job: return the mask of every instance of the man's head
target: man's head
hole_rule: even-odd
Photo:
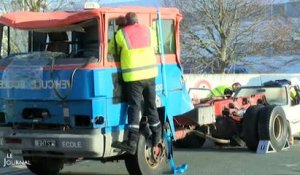
[[[116,20],[116,26],[117,24],[119,28],[124,28],[122,27],[126,26],[126,20],[124,16],[119,16]]]
[[[224,90],[224,96],[228,98],[230,98],[232,96],[233,92],[231,89],[227,88]]]
[[[232,88],[233,92],[236,92],[241,86],[242,85],[238,82],[236,82],[232,84]]]
[[[128,25],[132,25],[138,23],[138,19],[136,13],[132,12],[128,12],[125,16],[127,26]]]

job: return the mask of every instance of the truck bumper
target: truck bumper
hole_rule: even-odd
[[[75,157],[102,157],[104,152],[104,137],[101,133],[99,129],[86,129],[70,131],[54,131],[32,130],[14,130],[8,127],[2,127],[0,130],[0,150],[4,152],[26,151],[32,154],[37,154],[41,156],[46,156],[54,153],[56,157]]]

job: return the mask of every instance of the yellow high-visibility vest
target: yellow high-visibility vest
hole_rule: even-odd
[[[116,41],[117,45],[121,48],[121,63],[122,75],[124,82],[128,82],[147,79],[156,77],[158,73],[157,67],[157,63],[154,49],[152,46],[154,46],[151,31],[150,29],[142,25],[138,24],[129,25],[120,30],[116,34]]]
[[[231,88],[230,87],[223,85],[219,85],[221,86],[218,86],[213,89],[212,90],[212,94],[209,94],[209,97],[216,96],[224,96],[224,93],[225,89],[230,89],[231,91]]]

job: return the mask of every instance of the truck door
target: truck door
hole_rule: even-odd
[[[105,56],[104,60],[105,74],[107,90],[108,90],[107,95],[107,107],[108,105],[107,116],[108,116],[107,123],[108,126],[116,126],[125,125],[127,122],[127,110],[126,97],[124,91],[124,86],[121,73],[120,66],[120,48],[116,48],[115,38],[114,36],[118,29],[122,28],[122,22],[125,23],[120,19],[126,15],[116,14],[106,14],[105,19],[106,24],[105,31]]]
[[[297,126],[300,126],[300,114],[299,116],[300,110],[300,103],[299,103],[300,98],[299,94],[300,92],[298,87],[296,86],[290,86],[292,87],[288,87],[288,94],[289,104],[285,109],[286,113],[286,117],[289,122],[293,132],[300,129],[296,129],[295,131],[295,128],[300,128]]]

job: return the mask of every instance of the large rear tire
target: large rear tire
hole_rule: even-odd
[[[146,140],[144,135],[141,134],[139,138],[136,154],[134,155],[126,155],[125,159],[125,163],[127,170],[128,171],[130,175],[139,175],[162,174],[167,172],[168,170],[167,168],[169,165],[168,153],[166,140],[165,139],[161,145],[160,143],[161,153],[158,159],[155,160],[157,160],[156,162],[153,158],[152,145],[150,138]]]
[[[267,106],[260,111],[259,116],[258,129],[259,139],[262,140],[268,140],[272,143],[271,144],[276,151],[281,151],[284,147],[287,141],[288,137],[288,125],[284,111],[280,106],[276,106],[272,105],[273,106]]]
[[[25,156],[23,157],[24,161],[29,161],[29,164],[26,164],[27,168],[32,172],[38,175],[57,175],[63,168],[64,163],[62,159],[58,158],[46,157],[39,157]]]
[[[243,118],[242,133],[242,137],[244,140],[248,149],[252,151],[256,151],[259,142],[258,129],[258,124],[259,112],[263,107],[262,105],[259,105],[255,106],[250,106],[246,111]]]

